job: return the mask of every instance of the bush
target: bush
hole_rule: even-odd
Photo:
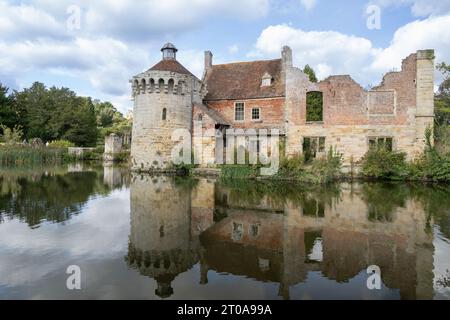
[[[246,179],[253,178],[257,177],[259,173],[259,169],[258,166],[242,165],[223,165],[221,168],[221,178],[226,179]]]
[[[75,144],[69,141],[65,140],[56,140],[51,142],[50,142],[48,146],[50,148],[57,148],[66,149],[70,147],[75,147]]]
[[[51,149],[42,147],[38,148],[34,148],[23,146],[6,146],[4,147],[0,147],[0,165],[8,166],[25,165],[56,165],[64,163],[68,161],[67,152],[62,149]]]
[[[369,150],[362,160],[362,166],[361,171],[364,176],[371,178],[395,180],[399,180],[407,178],[409,173],[409,169],[405,160],[406,158],[406,154],[400,152],[390,151],[385,148],[379,148],[377,149]]]
[[[341,165],[341,160],[342,156],[331,148],[330,149],[326,157],[314,160],[312,166],[311,173],[316,177],[318,177],[320,183],[326,183],[330,182],[334,180],[339,177]]]

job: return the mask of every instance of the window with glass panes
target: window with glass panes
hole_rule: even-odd
[[[244,103],[236,103],[235,106],[235,120],[238,121],[243,121],[244,119]]]
[[[260,120],[260,108],[252,108],[252,120]]]

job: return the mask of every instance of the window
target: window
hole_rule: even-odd
[[[312,91],[313,92],[308,92],[306,96],[306,121],[309,122],[319,122],[323,121],[323,96],[322,92]]]
[[[305,161],[308,161],[314,158],[316,158],[318,153],[322,153],[325,152],[325,137],[304,137],[303,146],[303,154],[305,158]]]
[[[236,103],[235,106],[235,121],[243,121],[244,119],[244,103]]]
[[[165,108],[163,108],[162,115],[162,120],[166,120],[167,114],[167,109]]]
[[[203,115],[202,114],[198,114],[198,121],[202,121],[203,119]]]
[[[393,149],[393,138],[391,137],[370,137],[369,140],[369,148],[370,150],[384,148],[389,151],[392,151]]]
[[[262,79],[261,84],[261,86],[271,86],[272,82],[272,76],[268,73],[267,72],[263,75]]]
[[[252,120],[260,120],[260,108],[252,108]]]
[[[262,86],[270,86],[272,82],[272,79],[270,78],[264,78],[266,79],[262,79]]]

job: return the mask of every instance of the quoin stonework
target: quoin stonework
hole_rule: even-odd
[[[131,153],[133,169],[145,171],[164,171],[171,167],[174,147],[180,142],[172,135],[177,128],[187,130],[191,135],[192,153],[198,156],[202,165],[211,165],[225,162],[226,152],[217,152],[233,139],[237,148],[247,148],[255,141],[248,136],[239,140],[239,134],[225,135],[228,129],[266,129],[278,129],[280,136],[281,150],[288,156],[307,153],[312,157],[323,157],[330,148],[342,155],[344,167],[359,161],[370,148],[381,144],[389,149],[405,152],[410,160],[422,154],[426,144],[425,138],[427,128],[432,128],[434,121],[434,50],[420,50],[403,59],[401,71],[387,73],[383,78],[381,84],[369,90],[365,89],[348,75],[334,75],[316,83],[310,81],[308,75],[293,65],[292,50],[286,46],[281,49],[281,59],[213,65],[213,53],[206,51],[203,78],[199,79],[179,63],[176,58],[177,48],[169,42],[161,50],[163,59],[149,70],[135,76],[131,80],[134,103]],[[315,101],[314,118],[310,116],[311,101]]]

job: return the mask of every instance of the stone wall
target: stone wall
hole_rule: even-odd
[[[193,76],[166,71],[148,71],[137,76],[132,80],[134,101],[131,155],[132,169],[145,171],[167,169],[171,164],[171,154],[176,142],[172,141],[172,135],[176,129],[184,129],[190,132],[192,119],[192,103],[202,103],[201,82]],[[166,120],[163,119],[164,108],[166,113]]]
[[[406,152],[409,159],[413,159],[423,151],[425,146],[425,131],[428,126],[432,126],[433,118],[433,73],[434,63],[432,54],[425,55],[422,50],[416,54],[412,54],[403,61],[401,71],[386,74],[381,85],[369,91],[365,90],[349,76],[332,76],[318,83],[311,83],[307,77],[300,69],[293,67],[288,67],[286,71],[286,113],[287,154],[291,155],[302,152],[303,141],[305,137],[326,137],[325,151],[332,147],[343,153],[344,165],[350,164],[351,160],[358,162],[369,149],[369,137],[392,137],[395,150]],[[306,95],[307,91],[319,91],[323,93],[323,122],[306,122]]]

